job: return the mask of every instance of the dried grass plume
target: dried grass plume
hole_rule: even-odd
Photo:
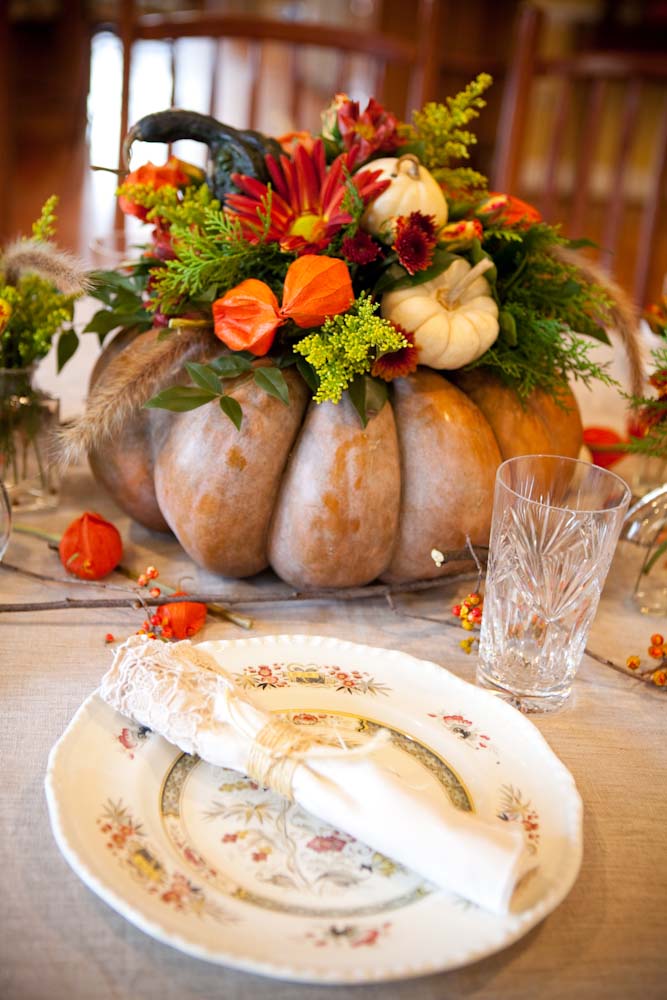
[[[0,261],[0,266],[7,284],[16,285],[20,277],[25,273],[35,273],[52,282],[60,292],[67,295],[82,294],[89,290],[90,286],[83,263],[74,256],[50,243],[36,240],[25,240],[19,239],[8,245]]]
[[[212,338],[209,329],[178,329],[162,340],[145,333],[132,342],[132,348],[116,354],[92,386],[85,414],[61,432],[59,444],[59,459],[65,465],[80,460],[86,454],[121,434],[125,425],[134,418],[146,402],[169,384],[169,378],[177,374],[186,361],[207,359],[219,351],[219,343]]]
[[[608,315],[607,329],[618,334],[624,347],[628,361],[630,377],[630,390],[632,395],[641,396],[644,392],[645,375],[640,342],[639,325],[639,312],[627,293],[605,273],[603,269],[579,252],[558,246],[554,251],[554,256],[566,263],[576,267],[579,273],[579,277],[590,285],[596,284],[604,288],[613,303]]]

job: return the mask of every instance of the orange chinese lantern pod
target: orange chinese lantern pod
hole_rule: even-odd
[[[284,286],[281,315],[290,318],[301,328],[320,326],[327,317],[340,314],[350,308],[354,300],[354,295],[348,266],[341,259],[306,254],[296,259],[287,270]]]
[[[206,622],[207,609],[205,604],[194,602],[180,602],[162,605],[158,608],[155,615],[159,620],[161,628],[170,630],[172,637],[179,640],[189,638],[199,632]],[[186,592],[178,591],[172,596],[184,596]]]
[[[583,433],[583,441],[590,451],[593,464],[603,468],[610,468],[624,457],[624,452],[613,450],[616,445],[623,443],[622,437],[614,430],[604,427],[586,427]]]
[[[96,513],[86,512],[71,523],[62,536],[59,545],[59,554],[62,564],[68,572],[81,578],[91,580],[99,579],[109,574],[121,561],[123,550],[121,537],[116,527]]]
[[[257,356],[264,356],[272,345],[276,331],[285,320],[279,315],[277,298],[267,284],[256,279],[246,279],[213,303],[214,331],[216,336],[232,350],[247,350]]]

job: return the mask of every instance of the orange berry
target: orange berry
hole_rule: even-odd
[[[658,686],[667,686],[667,670],[656,670],[651,676],[652,682]]]
[[[474,628],[474,624],[473,621],[467,620],[462,620],[461,624],[463,628],[470,631]]]
[[[665,641],[662,635],[658,633],[651,635],[650,642],[652,646],[664,646]]]
[[[648,652],[651,657],[657,659],[661,659],[664,655],[664,650],[663,646],[652,645],[648,648]]]
[[[636,655],[632,655],[627,658],[626,663],[626,667],[632,670],[637,670],[641,663],[640,657]]]
[[[140,587],[144,587],[148,584],[148,579],[146,575],[142,574],[137,577],[137,582]]]
[[[152,626],[156,626],[160,625],[161,621],[161,617],[159,614],[155,614],[150,617],[150,623]]]
[[[462,609],[460,604],[457,604],[452,607],[452,614],[457,617],[461,616],[461,611]]]
[[[153,587],[149,592],[151,597],[155,598],[159,597],[161,593],[160,588],[156,587]]]
[[[112,643],[115,641],[115,637],[111,633],[107,633],[105,637],[105,642],[108,643]]]
[[[159,574],[157,569],[153,566],[147,566],[145,573],[148,579],[156,579]]]
[[[469,614],[469,618],[474,621],[477,622],[481,621],[482,617],[482,612],[481,608],[477,607],[473,607]]]
[[[478,606],[481,602],[481,596],[475,592],[469,595],[468,599],[473,606]]]

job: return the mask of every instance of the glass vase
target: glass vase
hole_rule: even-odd
[[[640,611],[647,614],[663,615],[667,614],[667,484],[663,484],[646,495],[631,508],[628,514],[623,536],[629,541],[641,547],[642,555],[642,562],[635,584],[633,596]]]
[[[4,483],[13,512],[19,512],[52,509],[57,506],[59,498],[59,476],[53,459],[55,435],[59,425],[59,401],[32,385],[32,369],[0,369],[0,478]]]

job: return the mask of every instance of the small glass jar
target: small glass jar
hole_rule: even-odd
[[[647,614],[667,615],[667,484],[663,484],[642,497],[628,512],[623,537],[641,547],[643,558],[634,589],[634,599],[640,611]]]
[[[33,368],[0,369],[0,478],[4,483],[13,512],[20,512],[53,509],[59,502],[59,474],[54,460],[55,438],[59,425],[59,401],[32,385]]]

